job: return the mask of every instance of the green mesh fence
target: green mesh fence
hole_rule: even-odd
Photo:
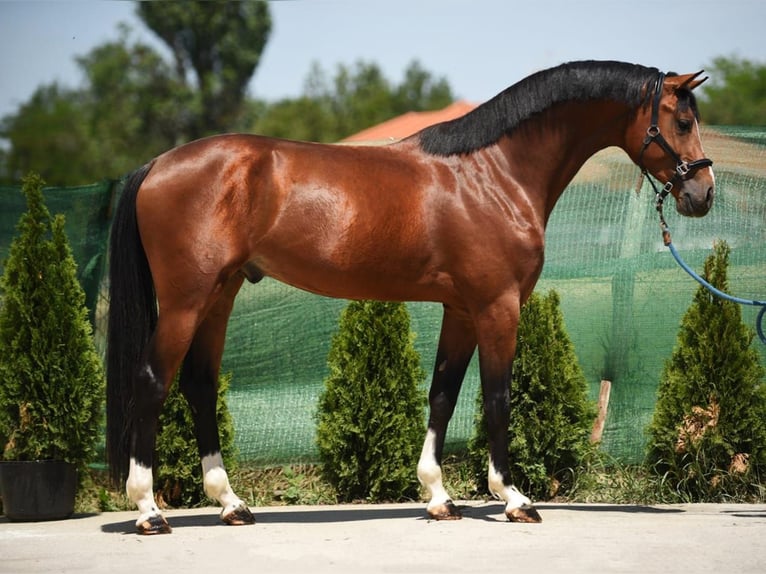
[[[673,350],[680,319],[692,300],[697,284],[680,269],[662,243],[651,188],[645,183],[639,196],[635,192],[638,170],[621,151],[609,149],[588,161],[555,209],[547,231],[546,264],[537,290],[556,289],[560,294],[564,319],[595,398],[602,378],[613,381],[603,447],[620,460],[635,462],[643,458],[644,430],[651,417],[662,366]],[[237,444],[242,460],[262,465],[317,461],[314,435],[316,402],[327,372],[326,356],[344,301],[317,297],[267,279],[256,285],[244,284],[229,324],[223,370],[233,374],[228,404],[235,422]],[[747,128],[707,128],[702,133],[707,155],[715,161],[717,192],[715,208],[703,219],[687,219],[676,214],[669,200],[665,214],[679,252],[698,271],[717,239],[725,239],[732,248],[730,274],[731,292],[740,297],[764,299],[766,288],[766,130]],[[107,183],[81,188],[45,191],[51,211],[67,214],[67,228],[91,303],[98,306],[96,334],[101,339],[103,307],[97,288],[102,272],[112,185]],[[433,302],[408,305],[424,368],[430,373],[434,361],[442,308]],[[477,360],[470,367],[448,435],[448,450],[460,450],[471,435],[478,382]],[[23,200],[17,189],[0,188],[0,254],[4,259]],[[744,321],[752,326],[758,309],[742,307]],[[754,343],[766,365],[766,346]]]
[[[94,321],[96,310],[99,306],[99,292],[106,268],[106,249],[113,197],[119,186],[119,182],[112,180],[106,180],[102,182],[85,186],[58,188],[49,187],[44,189],[46,204],[51,214],[65,214],[65,228],[78,268],[77,274],[86,295],[86,303],[91,312],[91,317]],[[20,216],[26,209],[26,199],[19,186],[0,186],[0,273],[8,254],[8,250],[14,236]]]

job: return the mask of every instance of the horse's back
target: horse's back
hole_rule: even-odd
[[[248,276],[267,275],[306,290],[345,298],[416,298],[424,274],[431,274],[434,218],[429,216],[427,179],[433,177],[425,162],[420,160],[409,144],[378,147],[319,144],[237,134],[210,137],[185,144],[158,157],[140,192],[138,210],[142,238],[155,267],[170,261],[214,275],[240,270]]]
[[[417,182],[420,165],[412,159],[416,155],[406,146],[352,146],[295,141],[249,134],[224,134],[193,141],[174,148],[157,157],[151,172],[144,182],[143,188],[155,187],[155,193],[171,194],[183,188],[184,192],[201,194],[225,191],[227,186],[251,190],[270,182],[280,186],[283,192],[301,191],[308,187],[322,187],[335,190],[340,194],[349,193],[359,195],[386,190],[389,194],[405,191]],[[386,196],[376,196],[379,201],[386,201]],[[158,198],[153,194],[152,202]]]

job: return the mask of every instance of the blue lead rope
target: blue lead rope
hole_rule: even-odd
[[[742,305],[757,306],[761,307],[756,319],[756,331],[761,343],[766,344],[766,334],[764,333],[763,320],[766,313],[766,301],[753,300],[740,298],[732,296],[716,288],[699,275],[685,263],[671,241],[669,229],[662,215],[661,204],[657,207],[660,214],[662,232],[664,244],[669,248],[671,253],[679,265],[683,269],[695,280],[714,295],[720,298]]]

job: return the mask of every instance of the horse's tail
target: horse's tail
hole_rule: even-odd
[[[139,234],[137,221],[136,200],[139,188],[152,167],[151,162],[131,174],[123,189],[112,223],[109,252],[109,301],[106,368],[107,380],[107,456],[112,480],[116,483],[124,482],[128,472],[134,404],[134,379],[145,349],[157,323],[157,311],[154,286],[147,259]]]

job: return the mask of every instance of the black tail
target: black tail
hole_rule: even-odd
[[[131,430],[133,418],[133,381],[146,347],[157,322],[157,311],[154,287],[146,256],[138,231],[136,211],[136,199],[139,188],[152,167],[150,163],[131,174],[124,188],[113,218],[110,240],[109,261],[109,305],[107,343],[107,456],[112,480],[116,483],[122,483],[128,475]]]

